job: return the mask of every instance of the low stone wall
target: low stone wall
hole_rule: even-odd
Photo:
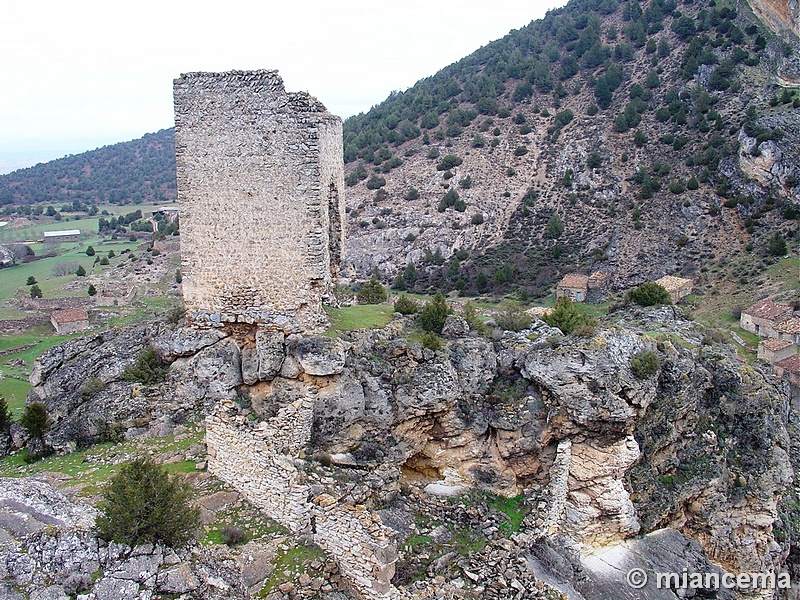
[[[223,401],[219,411],[206,418],[206,441],[208,448],[208,470],[228,483],[266,514],[297,534],[307,535],[338,562],[341,573],[351,584],[355,594],[364,599],[398,599],[404,596],[390,583],[397,555],[388,530],[377,516],[359,505],[346,504],[328,492],[316,494],[304,480],[304,475],[297,467],[300,452],[310,440],[313,421],[314,391],[309,387],[306,396],[280,409],[277,415],[268,421],[255,424],[235,413],[233,401]]]
[[[306,442],[302,438],[304,434],[310,437],[310,423],[313,418],[313,412],[309,400],[303,399],[283,408],[276,417],[256,428],[250,428],[244,417],[237,416],[230,418],[223,412],[206,418],[206,441],[208,448],[208,470],[239,490],[248,500],[272,518],[289,528],[295,534],[310,531],[310,514],[307,507],[308,488],[300,481],[300,475],[291,459]]]

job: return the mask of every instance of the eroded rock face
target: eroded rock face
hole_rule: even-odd
[[[57,451],[67,451],[96,442],[117,439],[133,429],[145,435],[151,428],[157,435],[167,435],[169,427],[178,423],[201,418],[207,409],[222,399],[235,396],[235,388],[243,383],[239,348],[233,340],[221,331],[196,331],[155,322],[71,340],[49,350],[37,359],[31,377],[32,388],[28,401],[44,403],[53,424],[45,439],[46,444]],[[125,380],[124,372],[146,348],[153,348],[170,368],[163,380],[149,384]],[[96,385],[90,390],[89,382]]]
[[[186,332],[177,332],[178,343],[162,340],[169,328],[153,326],[68,342],[42,358],[31,398],[45,398],[57,419],[47,441],[57,449],[101,433],[91,430],[98,414],[125,427],[145,417],[162,425],[211,410],[221,399],[243,422],[268,420],[310,393],[313,416],[302,455],[348,473],[359,472],[359,486],[382,474],[373,492],[312,489],[321,497],[358,498],[365,504],[406,484],[431,489],[464,490],[475,488],[509,496],[527,492],[539,507],[529,526],[532,541],[560,536],[580,552],[601,552],[634,536],[667,526],[700,543],[711,559],[734,571],[766,569],[780,564],[786,551],[773,536],[779,504],[791,476],[786,428],[787,400],[769,372],[738,362],[730,349],[704,343],[702,330],[673,307],[629,310],[613,315],[589,337],[566,336],[538,321],[521,333],[503,332],[488,339],[469,333],[448,339],[443,350],[434,352],[404,338],[404,321],[399,319],[383,330],[348,334],[344,339],[283,337],[259,332],[245,344],[217,335],[192,341]],[[88,358],[92,352],[105,356],[132,340],[159,348],[173,360],[164,383],[156,388],[118,380],[123,366],[97,365]],[[644,349],[656,353],[661,367],[655,376],[641,379],[630,370],[630,357]],[[72,387],[77,384],[75,364],[106,382],[107,388],[88,400]]]
[[[345,346],[339,340],[323,337],[309,337],[291,336],[287,342],[289,355],[297,361],[302,372],[313,376],[325,376],[339,374],[344,368],[346,356]]]

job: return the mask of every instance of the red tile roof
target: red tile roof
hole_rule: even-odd
[[[563,277],[561,281],[558,285],[558,287],[562,287],[580,289],[585,289],[588,285],[588,281],[589,277],[587,275],[573,274],[568,274]]]
[[[791,373],[800,373],[800,354],[796,354],[775,363],[775,364],[785,370]]]
[[[782,333],[789,334],[795,334],[800,333],[800,317],[790,317],[783,320],[774,326],[775,331]]]
[[[63,310],[58,310],[53,312],[51,316],[56,322],[60,324],[76,322],[88,320],[88,313],[83,309],[67,309]]]
[[[776,303],[768,299],[764,299],[756,303],[742,312],[754,317],[775,321],[780,320],[790,315],[792,311],[791,306]]]
[[[770,351],[777,351],[793,345],[792,342],[776,338],[772,338],[760,342],[760,346]]]

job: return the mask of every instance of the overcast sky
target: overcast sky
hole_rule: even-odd
[[[279,69],[289,91],[309,91],[342,118],[362,112],[386,98],[392,90],[402,90],[493,40],[542,16],[551,8],[566,4],[566,0],[437,1],[433,0],[362,0],[339,2],[313,0],[192,2],[170,0],[125,2],[74,0],[0,0],[0,173],[142,136],[173,125],[172,80],[183,72],[270,68]]]

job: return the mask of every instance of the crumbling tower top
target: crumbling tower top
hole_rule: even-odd
[[[321,302],[331,294],[344,249],[344,222],[342,122],[308,93],[287,93],[276,70],[186,73],[174,82],[176,162],[181,225],[182,284],[188,319],[197,327],[222,326],[227,323],[252,323],[287,332],[313,331],[326,322]]]

